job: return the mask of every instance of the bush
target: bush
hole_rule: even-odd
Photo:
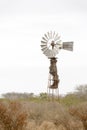
[[[79,85],[78,87],[77,85],[75,92],[74,93],[77,97],[86,101],[87,101],[87,85]]]
[[[70,107],[69,112],[72,116],[80,120],[80,122],[81,120],[84,126],[85,130],[87,130],[87,101],[86,103],[82,103],[76,106],[74,106]]]
[[[21,104],[17,102],[13,101],[14,102],[0,102],[0,124],[4,130],[25,130],[24,127],[26,126],[27,120],[27,114],[24,110],[22,104]]]

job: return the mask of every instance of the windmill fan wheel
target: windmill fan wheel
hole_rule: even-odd
[[[61,42],[60,37],[57,32],[57,35],[55,32],[49,31],[51,32],[47,32],[47,34],[44,34],[43,38],[42,36],[41,45],[41,49],[43,52],[48,58],[52,58],[56,56],[56,55],[62,47],[62,40]]]

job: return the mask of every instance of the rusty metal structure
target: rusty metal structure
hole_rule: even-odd
[[[71,42],[62,42],[60,39],[60,37],[58,33],[56,34],[55,32],[49,31],[51,32],[47,32],[47,34],[44,34],[43,38],[42,36],[41,45],[41,49],[43,52],[48,58],[49,59],[50,59],[49,75],[48,81],[47,90],[48,95],[52,95],[52,97],[55,93],[56,96],[59,96],[59,86],[58,88],[59,82],[59,78],[57,68],[57,58],[55,57],[59,52],[61,49],[72,51],[73,51],[73,44],[72,40]]]
[[[49,85],[49,88],[54,89],[58,88],[59,79],[58,78],[57,69],[56,62],[57,62],[56,58],[52,58],[51,57],[50,62],[49,73],[51,78],[52,76],[52,79],[50,78],[53,82],[52,81]]]

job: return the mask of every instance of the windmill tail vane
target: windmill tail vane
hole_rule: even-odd
[[[70,51],[73,51],[73,42],[63,42],[62,49]]]

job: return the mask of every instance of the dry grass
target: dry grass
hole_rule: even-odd
[[[82,103],[76,106],[74,106],[70,107],[69,112],[73,117],[81,121],[82,121],[83,125],[84,125],[84,129],[87,130],[87,101],[86,103]]]
[[[3,130],[25,130],[25,128],[27,121],[27,114],[24,110],[22,106],[19,102],[0,102],[0,124]]]
[[[75,106],[69,107],[65,107],[65,106],[60,104],[57,102],[43,102],[39,103],[24,101],[12,101],[6,102],[8,101],[4,101],[0,102],[0,130],[87,130],[87,103],[82,104]]]

